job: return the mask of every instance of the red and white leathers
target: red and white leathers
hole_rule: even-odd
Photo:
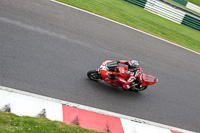
[[[132,71],[130,71],[130,77],[126,80],[120,77],[118,78],[118,82],[122,83],[123,84],[122,87],[126,90],[130,89],[130,84],[134,82],[134,81],[138,83],[136,84],[140,84],[138,85],[142,84],[142,68],[140,67],[139,66],[136,70]],[[129,69],[130,67],[129,68],[129,63],[130,61],[128,60],[119,60],[121,61],[116,61],[123,64],[126,64]]]

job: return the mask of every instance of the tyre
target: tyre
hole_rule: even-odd
[[[136,92],[142,91],[146,89],[148,86],[144,86],[140,87],[141,86],[137,86],[133,87],[129,90]]]
[[[87,74],[88,78],[92,80],[97,81],[102,79],[100,73],[99,75],[98,71],[94,70],[90,70]]]
[[[148,86],[144,86],[140,87],[136,87],[137,92],[138,91],[142,91],[146,89],[147,89]]]

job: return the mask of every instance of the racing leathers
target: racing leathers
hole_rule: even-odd
[[[122,88],[125,90],[126,90],[130,89],[130,85],[133,83],[136,85],[141,85],[142,83],[142,72],[143,72],[142,68],[138,66],[136,69],[131,69],[130,65],[130,61],[128,60],[120,60],[116,62],[121,63],[127,65],[128,65],[128,69],[130,72],[130,77],[126,80],[120,77],[119,76],[116,80],[120,83],[122,84]]]

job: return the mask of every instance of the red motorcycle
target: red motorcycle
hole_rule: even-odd
[[[120,63],[114,62],[112,61],[114,60],[105,60],[97,70],[90,70],[87,74],[88,78],[95,81],[102,80],[103,80],[107,83],[113,86],[118,87],[122,87],[122,84],[116,81],[114,77],[116,76],[121,77],[126,80],[130,77],[130,71],[128,70],[128,66]],[[158,78],[154,77],[155,76],[148,75],[144,73],[142,73],[142,81],[143,81],[141,85],[139,85],[134,82],[129,86],[131,86],[130,90],[137,91],[142,91],[146,89],[149,85],[152,85],[158,82]]]

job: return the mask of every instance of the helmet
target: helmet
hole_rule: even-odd
[[[138,69],[139,67],[139,62],[135,60],[131,60],[129,63],[129,69],[130,71],[134,71]]]

